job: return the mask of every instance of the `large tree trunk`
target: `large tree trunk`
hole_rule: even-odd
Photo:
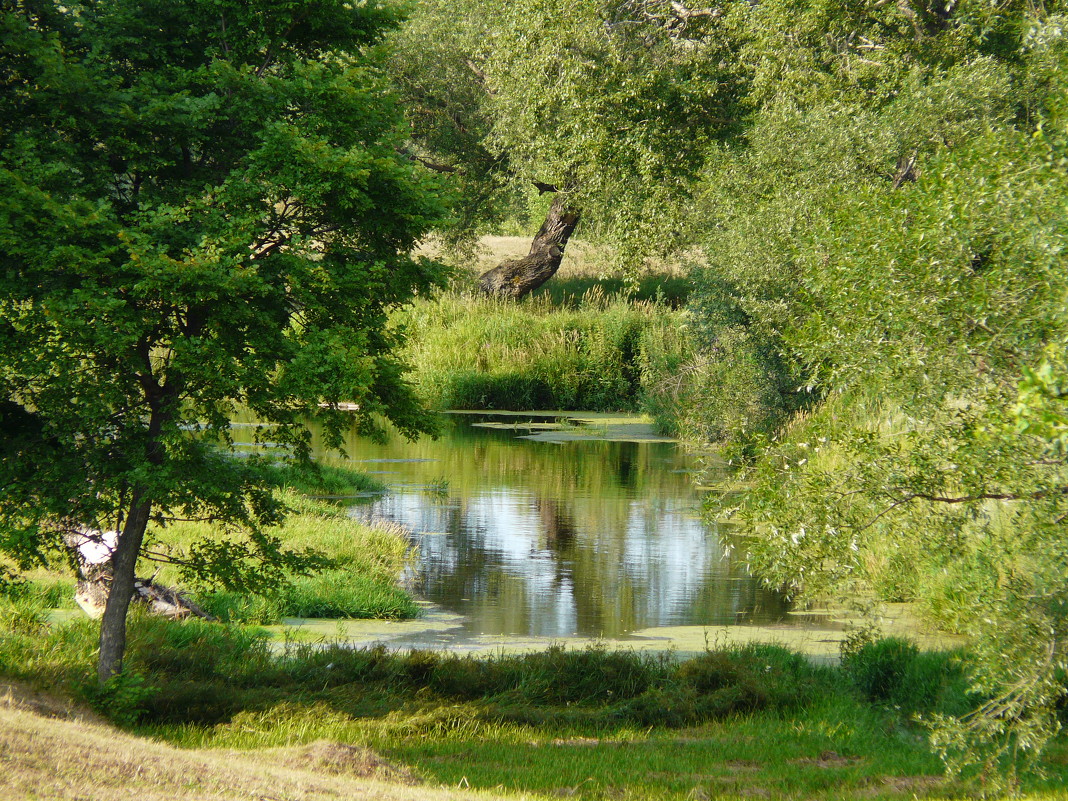
[[[98,679],[102,684],[121,671],[126,642],[126,617],[134,590],[136,565],[152,508],[151,500],[144,499],[142,490],[134,492],[128,516],[111,558],[112,573],[110,589],[102,618],[99,646]]]
[[[516,299],[521,298],[550,279],[559,269],[566,245],[580,218],[580,211],[569,207],[561,195],[557,195],[540,230],[533,241],[528,255],[520,259],[506,261],[483,274],[479,280],[480,288],[487,294]]]

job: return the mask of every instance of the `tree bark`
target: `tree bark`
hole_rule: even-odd
[[[568,206],[564,198],[558,195],[555,199],[540,230],[533,241],[528,255],[518,260],[508,260],[483,274],[479,280],[480,289],[487,294],[514,299],[519,299],[548,281],[558,270],[568,241],[580,219],[580,211]]]
[[[78,526],[64,534],[65,545],[70,549],[78,568],[79,579],[75,594],[76,603],[93,619],[100,619],[104,614],[112,582],[112,558],[119,536],[118,532],[108,531],[103,532]],[[175,619],[181,619],[193,616],[209,620],[215,619],[185,597],[183,593],[156,581],[154,576],[150,578],[135,576],[130,604],[139,603],[146,605],[152,613]]]
[[[143,489],[134,490],[129,513],[111,559],[112,577],[106,605],[101,621],[98,667],[98,680],[102,684],[121,671],[126,642],[126,616],[134,592],[135,568],[151,512],[152,502],[144,497]]]

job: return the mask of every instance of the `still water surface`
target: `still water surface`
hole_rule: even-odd
[[[729,557],[723,532],[699,519],[700,494],[693,488],[694,459],[675,443],[651,440],[639,430],[604,426],[600,436],[634,437],[633,441],[609,441],[584,435],[586,428],[560,442],[531,439],[548,416],[451,415],[440,438],[408,442],[398,436],[384,446],[353,435],[345,443],[351,465],[376,476],[389,486],[389,494],[352,507],[351,514],[364,521],[389,520],[411,530],[419,557],[410,581],[417,595],[463,617],[464,634],[557,637],[621,637],[632,631],[660,626],[776,623],[786,618],[787,606]]]

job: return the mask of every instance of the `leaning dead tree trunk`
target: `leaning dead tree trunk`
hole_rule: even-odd
[[[559,269],[567,243],[580,218],[580,212],[568,206],[563,196],[557,195],[540,230],[533,241],[528,255],[520,259],[506,261],[483,274],[479,280],[480,289],[487,294],[516,299],[523,297],[549,280]]]
[[[103,616],[113,583],[113,557],[118,539],[116,531],[104,532],[87,529],[78,529],[67,534],[65,540],[73,555],[78,568],[79,578],[76,588],[75,601],[91,618],[98,619]],[[153,578],[133,577],[132,602],[146,604],[153,613],[173,618],[182,618],[191,616],[212,619],[209,615],[183,596],[180,592],[156,582]]]

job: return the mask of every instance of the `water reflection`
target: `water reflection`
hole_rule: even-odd
[[[441,438],[408,443],[399,438],[383,446],[352,436],[345,447],[352,462],[390,484],[391,493],[368,505],[353,507],[353,515],[365,520],[385,519],[403,524],[415,533],[420,558],[414,588],[420,595],[466,617],[467,633],[559,637],[575,635],[617,637],[633,630],[666,625],[714,625],[777,622],[785,617],[785,604],[727,558],[719,530],[701,523],[696,514],[699,498],[690,485],[688,456],[671,443],[590,441],[544,442],[518,438],[523,431],[488,430],[470,425],[481,418],[457,418]]]

